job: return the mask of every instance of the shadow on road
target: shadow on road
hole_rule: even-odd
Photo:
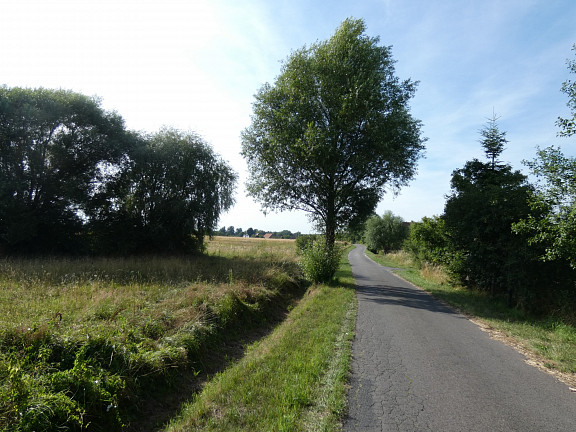
[[[420,309],[446,314],[459,315],[454,310],[440,302],[429,294],[414,287],[402,286],[384,280],[375,284],[373,278],[369,278],[357,275],[355,275],[356,285],[357,292],[368,300],[379,304],[390,305]],[[396,279],[399,283],[404,282],[391,275],[390,277]]]

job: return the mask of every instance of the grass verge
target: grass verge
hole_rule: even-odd
[[[516,309],[507,307],[505,299],[494,298],[481,291],[467,289],[450,283],[449,279],[440,267],[425,266],[420,268],[413,263],[405,253],[389,254],[385,256],[372,254],[367,250],[367,255],[382,265],[401,268],[395,271],[399,276],[429,292],[437,298],[447,303],[468,316],[484,330],[490,333],[493,337],[513,346],[524,354],[530,363],[554,375],[565,383],[576,387],[576,328],[549,317],[535,317]]]
[[[166,395],[177,388],[187,399],[194,390],[182,384],[185,379],[222,369],[219,365],[228,352],[226,345],[238,344],[253,332],[269,329],[285,317],[286,309],[304,294],[294,242],[215,238],[207,244],[208,252],[204,256],[73,259],[0,259],[0,428],[3,432],[51,430],[89,431],[94,430],[124,430],[140,417],[142,423],[136,430],[153,430],[156,420],[162,425],[170,415],[166,415]],[[149,404],[151,398],[160,403]]]
[[[345,255],[343,255],[340,268],[336,276],[337,282],[330,285],[313,285],[287,318],[272,334],[249,347],[243,359],[213,379],[183,410],[180,416],[172,421],[167,428],[167,432],[186,431],[319,431],[340,431],[340,420],[346,408],[346,385],[350,364],[350,354],[355,322],[356,302],[351,271]]]

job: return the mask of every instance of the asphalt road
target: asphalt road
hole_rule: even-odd
[[[411,431],[457,432],[480,431],[484,432],[511,431],[533,432],[562,431],[569,432],[576,431],[576,394],[553,377],[525,363],[525,358],[509,346],[492,339],[466,318],[435,300],[432,296],[397,277],[388,269],[377,264],[365,256],[364,246],[358,246],[348,254],[357,286],[358,313],[353,351],[351,386],[349,394],[349,414],[344,423],[344,431]]]

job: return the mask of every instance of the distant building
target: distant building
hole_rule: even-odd
[[[266,233],[264,236],[265,239],[270,239],[273,235],[273,233]]]

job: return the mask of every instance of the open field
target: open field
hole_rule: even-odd
[[[181,373],[196,375],[210,370],[223,343],[246,336],[253,329],[268,327],[283,317],[286,310],[303,292],[294,241],[216,238],[207,243],[207,254],[203,256],[181,257],[151,257],[116,259],[5,259],[0,262],[0,425],[2,430],[43,430],[48,423],[75,430],[118,430],[126,427],[145,405],[149,396],[157,397],[158,389],[169,388],[179,379]]]
[[[559,379],[576,388],[576,328],[551,317],[535,317],[515,309],[507,308],[505,299],[493,299],[484,292],[467,289],[452,284],[440,267],[429,267],[419,268],[412,263],[407,254],[401,253],[384,255],[377,255],[367,252],[372,258],[383,265],[402,268],[395,272],[403,278],[428,291],[436,297],[444,301],[465,314],[493,337],[513,346],[527,357],[528,362],[554,375]]]

